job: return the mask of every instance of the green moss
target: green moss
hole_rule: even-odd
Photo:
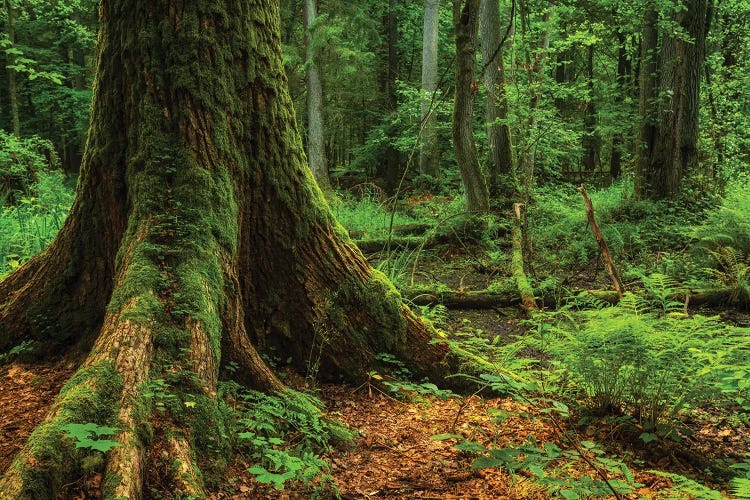
[[[325,311],[332,326],[339,330],[348,332],[358,344],[370,346],[376,352],[393,350],[402,345],[406,338],[407,323],[402,310],[402,299],[399,292],[382,272],[373,269],[369,278],[364,281],[354,278],[341,284],[337,291],[329,296],[324,302]]]
[[[15,463],[10,467],[19,474],[30,498],[39,499],[54,498],[53,494],[66,478],[79,472],[79,466],[86,453],[75,448],[71,440],[67,439],[62,427],[70,423],[95,423],[99,425],[111,425],[115,423],[123,381],[111,362],[103,362],[78,371],[68,382],[61,391],[53,407],[57,412],[56,418],[37,427],[28,440],[24,451],[37,466],[27,467],[21,463]]]

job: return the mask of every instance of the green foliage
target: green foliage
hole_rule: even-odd
[[[670,495],[675,495],[676,498],[691,498],[711,500],[720,500],[725,498],[720,492],[704,486],[697,482],[680,474],[654,470],[649,470],[650,473],[670,479],[673,483],[672,487],[668,489],[666,493]]]
[[[712,275],[728,288],[732,290],[731,302],[738,301],[743,304],[750,304],[750,263],[745,256],[742,251],[729,246],[724,246],[714,250],[708,250],[716,262],[716,268],[707,269]]]
[[[750,455],[745,460],[732,465],[732,468],[740,471],[739,476],[731,480],[732,487],[734,496],[741,498],[750,498]]]
[[[63,175],[56,171],[51,172],[39,171],[37,183],[33,187],[34,195],[26,195],[19,198],[16,205],[0,207],[0,277],[14,270],[43,249],[50,243],[64,223],[73,200],[73,191],[67,187]]]
[[[705,222],[692,230],[692,235],[712,247],[717,245],[722,246],[731,246],[746,255],[750,254],[750,181],[740,181],[729,184],[726,194],[718,208],[707,213]]]
[[[363,234],[362,238],[381,238],[386,236],[391,223],[391,215],[389,205],[379,201],[376,195],[371,191],[367,191],[359,198],[345,196],[340,203],[333,203],[331,207],[332,211],[339,223],[350,231],[361,231]],[[421,221],[396,210],[393,220],[393,226],[421,223]]]
[[[382,381],[382,384],[394,395],[407,398],[423,396],[429,396],[444,400],[453,397],[458,397],[452,391],[440,388],[426,378],[419,382],[413,381],[413,376],[410,370],[399,360],[391,354],[385,353],[379,353],[375,358],[383,364],[383,374],[373,370],[369,374],[370,380]]]
[[[347,441],[351,439],[349,431],[337,423],[324,418],[322,414],[323,402],[309,395],[290,390],[287,392],[270,395],[254,391],[240,391],[235,394],[240,405],[239,418],[234,428],[234,434],[239,450],[256,463],[247,470],[260,482],[272,485],[276,489],[282,490],[289,481],[296,480],[309,487],[314,487],[316,495],[328,491],[338,496],[328,465],[319,454],[329,450],[331,441]]]
[[[554,443],[539,444],[533,435],[528,436],[525,442],[515,446],[499,448],[468,440],[457,434],[442,434],[433,436],[435,440],[457,439],[455,448],[479,456],[472,463],[472,470],[491,468],[503,468],[515,476],[522,471],[527,472],[533,482],[545,488],[549,494],[560,498],[573,499],[608,496],[612,494],[613,488],[620,495],[627,495],[643,485],[636,481],[633,473],[627,465],[619,460],[607,457],[606,451],[592,441],[585,441],[565,449]],[[573,474],[581,460],[586,460],[603,474],[603,478]],[[561,413],[567,416],[567,407],[555,400],[547,413]],[[501,426],[507,415],[501,412],[495,418],[497,424]]]
[[[76,423],[71,423],[61,427],[62,430],[66,432],[66,437],[73,440],[76,448],[87,448],[105,453],[115,447],[122,446],[120,443],[103,437],[114,435],[117,431],[114,427],[109,427],[99,426],[93,423],[82,424]]]
[[[0,201],[6,200],[12,202],[19,196],[31,193],[38,180],[38,174],[60,166],[59,159],[52,143],[37,136],[18,138],[0,129]]]
[[[12,348],[6,353],[0,353],[0,365],[12,361],[16,357],[32,351],[35,344],[35,342],[26,340],[22,342],[16,346]]]
[[[716,319],[697,315],[690,317],[680,314],[657,316],[647,311],[647,302],[627,293],[620,305],[582,315],[582,321],[572,321],[567,317],[546,329],[537,346],[553,358],[549,375],[562,383],[572,383],[574,388],[581,391],[589,410],[597,414],[615,414],[626,411],[649,425],[654,425],[675,414],[687,406],[712,401],[718,396],[722,382],[730,373],[747,367],[750,361],[746,353],[750,342],[747,330],[724,325]]]

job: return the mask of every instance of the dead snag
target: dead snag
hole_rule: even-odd
[[[528,311],[536,311],[538,308],[533,289],[529,283],[524,269],[523,246],[523,222],[525,205],[520,203],[514,203],[514,223],[512,229],[512,235],[513,249],[511,267],[512,274],[515,280],[520,295],[523,308]]]
[[[585,190],[584,184],[577,188],[585,203],[587,216],[589,224],[600,248],[601,255],[619,298],[623,296],[623,288],[606,242],[597,223],[594,213],[593,205]]]

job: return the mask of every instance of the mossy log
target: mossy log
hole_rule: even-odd
[[[452,372],[447,344],[433,341],[437,332],[414,316],[385,276],[372,268],[332,215],[306,164],[283,71],[277,3],[270,0],[227,0],[183,3],[103,0],[90,131],[75,202],[69,218],[51,246],[0,283],[0,352],[28,340],[43,348],[40,352],[59,352],[75,344],[89,355],[56,398],[44,420],[0,480],[0,499],[56,499],[62,486],[81,479],[85,455],[62,430],[69,423],[89,423],[117,427],[120,446],[108,451],[103,469],[103,499],[142,499],[149,449],[169,450],[175,461],[170,496],[205,498],[200,464],[222,463],[231,450],[226,418],[217,401],[219,367],[233,361],[241,384],[267,391],[286,391],[285,385],[263,361],[259,352],[273,347],[303,373],[312,352],[320,356],[320,377],[334,379],[363,377],[379,352],[393,352],[418,375],[439,379]],[[178,404],[155,419],[153,399],[146,396],[150,382],[169,379],[169,397]]]
[[[397,237],[410,236],[419,236],[423,235],[433,227],[427,224],[408,224],[404,225],[394,226],[391,231],[393,236]],[[349,232],[350,237],[356,241],[360,240],[364,240],[365,231],[359,230],[353,230]]]
[[[450,309],[486,309],[521,306],[522,302],[519,295],[510,293],[500,293],[490,290],[462,291],[453,289],[443,286],[435,287],[408,287],[400,290],[404,297],[414,304],[422,306],[426,305],[441,304]],[[698,290],[690,292],[687,303],[689,307],[699,307],[703,306],[718,307],[734,306],[743,309],[747,309],[748,305],[735,301],[736,294],[734,290],[727,288],[720,289]],[[587,295],[596,300],[613,304],[617,304],[621,298],[616,290],[590,290],[580,289],[569,291],[563,299],[567,297],[573,298],[582,294]],[[546,308],[553,308],[561,305],[559,296],[538,292],[534,294],[538,303]],[[676,294],[670,299],[679,300],[685,300],[684,294]]]

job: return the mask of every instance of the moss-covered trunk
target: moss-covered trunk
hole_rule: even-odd
[[[147,449],[151,446],[150,400],[144,396],[150,380],[169,379],[173,400],[182,403],[158,422],[165,445],[175,459],[174,484],[184,495],[204,496],[194,450],[227,448],[215,397],[220,365],[232,361],[238,364],[237,376],[244,384],[266,390],[284,390],[284,386],[261,359],[257,351],[276,346],[302,370],[313,352],[321,357],[321,375],[354,378],[364,373],[378,351],[395,352],[419,374],[445,375],[446,346],[430,343],[432,332],[412,315],[386,277],[372,269],[333,217],[306,165],[283,72],[277,6],[270,0],[179,1],[103,0],[100,9],[99,54],[91,128],[76,201],[70,218],[51,247],[0,284],[0,346],[7,348],[28,339],[50,349],[78,343],[90,349],[88,357],[53,405],[48,415],[0,481],[0,498],[53,498],[57,489],[80,473],[81,454],[61,430],[66,424],[91,422],[118,427],[119,447],[108,453],[104,489],[105,498],[141,498]]]

